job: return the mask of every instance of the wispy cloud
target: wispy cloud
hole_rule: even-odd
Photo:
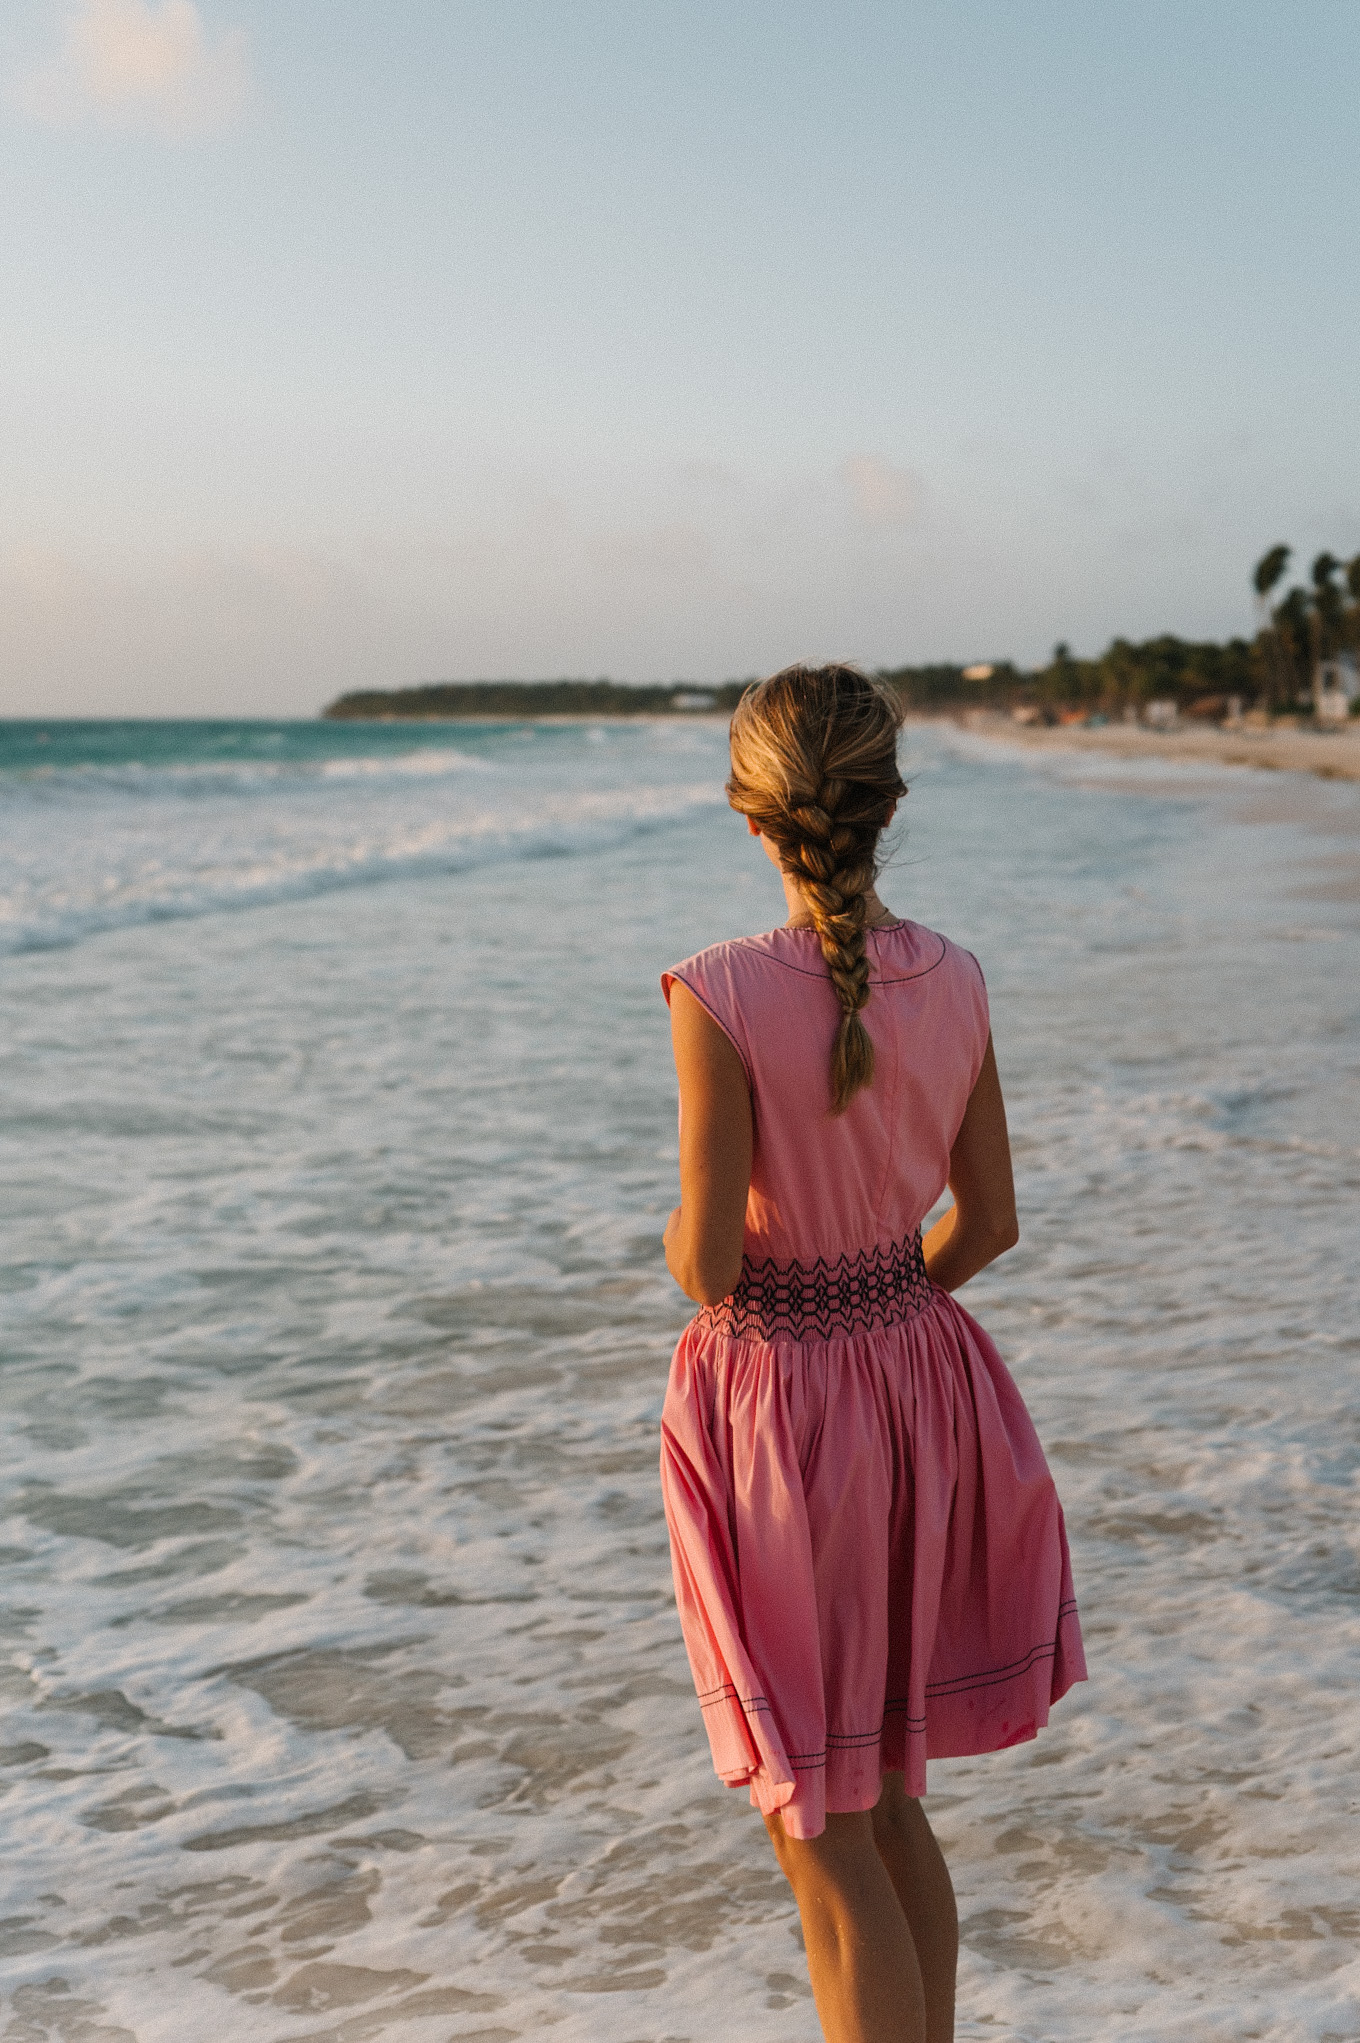
[[[862,454],[848,457],[840,466],[840,479],[847,488],[855,515],[864,524],[875,526],[903,526],[915,523],[921,514],[924,492],[922,481],[914,471],[896,466],[875,455]]]
[[[14,97],[31,118],[53,127],[73,127],[88,121],[111,128],[149,132],[175,141],[229,127],[244,111],[251,79],[245,31],[231,28],[210,40],[194,0],[79,0],[66,19],[62,48],[52,60],[21,79]]]

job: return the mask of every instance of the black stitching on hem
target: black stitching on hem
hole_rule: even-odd
[[[955,1682],[928,1684],[925,1691],[928,1699],[945,1699],[1020,1679],[1042,1660],[1055,1657],[1057,1648],[1055,1643],[1034,1647],[1024,1660],[1013,1664],[991,1675],[962,1678]]]
[[[828,1752],[862,1749],[881,1740],[889,1716],[905,1717],[908,1732],[918,1735],[927,1728],[928,1716],[912,1716],[908,1698],[887,1698],[884,1708],[884,1718],[877,1730],[857,1733],[827,1733],[827,1743],[820,1754],[784,1754],[792,1766],[804,1760],[809,1766],[824,1762]],[[940,1699],[1022,1678],[1041,1660],[1056,1655],[1057,1642],[1033,1646],[1025,1657],[999,1669],[926,1686],[926,1699]],[[721,1690],[705,1692],[716,1700],[729,1699],[740,1701],[743,1709],[770,1711],[770,1705],[763,1696],[744,1701],[731,1686]],[[1077,1603],[1073,1598],[1059,1606],[1059,1622],[1076,1613]],[[712,1706],[701,1698],[701,1708]]]
[[[914,1717],[910,1714],[909,1701],[905,1699],[897,1700],[889,1699],[885,1705],[885,1728],[887,1715],[905,1716],[908,1732],[914,1736],[924,1733],[928,1721],[926,1716]]]
[[[1057,1654],[1058,1642],[1056,1636],[1052,1642],[1036,1645],[1021,1659],[998,1668],[953,1678],[947,1681],[926,1684],[925,1693],[927,1698],[949,1696],[977,1687],[992,1686],[1009,1679],[1017,1679],[1030,1669],[1037,1659]],[[1076,1613],[1076,1604],[1074,1600],[1059,1608],[1058,1621],[1060,1627],[1065,1618]]]
[[[698,1698],[701,1711],[705,1711],[725,1701],[734,1701],[747,1713],[771,1712],[771,1704],[763,1697],[742,1698],[731,1684],[722,1688],[706,1692]]]

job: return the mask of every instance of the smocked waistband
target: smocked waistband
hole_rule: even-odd
[[[693,1325],[702,1330],[755,1342],[782,1338],[794,1341],[826,1340],[898,1324],[917,1315],[929,1301],[933,1290],[925,1268],[920,1229],[911,1238],[831,1259],[819,1258],[811,1262],[746,1261],[736,1289],[718,1304],[702,1308]]]

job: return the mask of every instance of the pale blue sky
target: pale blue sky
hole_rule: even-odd
[[[1251,628],[1247,574],[1269,542],[1360,551],[1360,2],[949,0],[949,4],[460,4],[442,0],[8,0],[0,24],[0,460],[0,713],[308,713],[340,688],[459,676],[723,677],[832,654],[878,663],[1099,649],[1114,633],[1216,635]]]

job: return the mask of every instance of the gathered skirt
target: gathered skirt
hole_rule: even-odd
[[[998,1750],[1035,1736],[1058,1698],[1086,1673],[1061,1506],[1031,1419],[992,1341],[951,1295],[931,1288],[911,1317],[867,1331],[811,1341],[734,1337],[702,1313],[679,1339],[663,1409],[661,1468],[679,1614],[717,1773],[800,1839],[821,1834],[826,1813],[869,1809],[878,1800],[885,1770],[901,1770],[908,1795],[926,1792],[926,1759]]]

